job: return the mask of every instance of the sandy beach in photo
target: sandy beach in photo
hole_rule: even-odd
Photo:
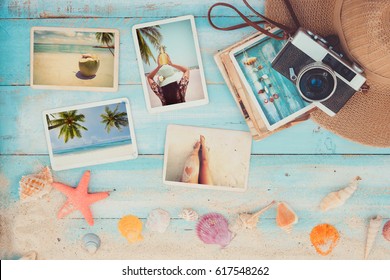
[[[81,54],[71,53],[34,53],[34,71],[33,73],[34,85],[74,86],[97,87],[114,87],[114,57],[107,49],[107,53],[98,53],[100,60],[100,65],[95,77],[91,78],[83,77],[79,78],[77,74],[79,71],[78,63],[81,57]]]

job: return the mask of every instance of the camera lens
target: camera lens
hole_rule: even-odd
[[[336,88],[337,79],[331,68],[321,63],[313,63],[303,68],[298,76],[297,83],[297,87],[299,91],[303,98],[309,101],[324,101],[329,98],[334,92]]]

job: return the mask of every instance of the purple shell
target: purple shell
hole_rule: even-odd
[[[383,228],[383,229],[382,233],[384,238],[388,241],[390,241],[390,220],[386,222]]]
[[[227,246],[230,242],[232,238],[232,234],[228,228],[228,222],[225,217],[220,214],[216,213],[208,213],[210,214],[203,215],[200,219],[196,227],[197,235],[204,243],[209,244],[217,244],[223,247]]]

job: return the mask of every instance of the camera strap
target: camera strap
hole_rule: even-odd
[[[295,30],[280,23],[278,23],[263,15],[257,12],[247,1],[248,0],[243,0],[244,4],[257,16],[263,20],[252,21],[235,7],[229,3],[219,2],[211,6],[208,11],[208,20],[211,26],[216,29],[226,31],[234,30],[250,26],[254,28],[264,34],[268,36],[277,40],[285,40],[289,38],[291,34],[295,33]],[[214,24],[212,20],[211,13],[214,8],[220,6],[229,8],[235,11],[245,22],[241,24],[230,26],[224,27],[220,27]],[[283,0],[288,10],[289,11],[296,26],[298,28],[300,25],[299,21],[297,17],[289,0]],[[262,24],[267,24],[267,23],[284,31],[282,36],[278,36],[270,32],[264,27],[259,26]]]

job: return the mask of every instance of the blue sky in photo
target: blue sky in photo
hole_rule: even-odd
[[[160,26],[159,30],[163,38],[161,44],[166,46],[166,51],[169,55],[171,59],[172,63],[181,65],[186,67],[190,67],[199,66],[197,58],[195,44],[190,19],[186,20],[159,25]],[[150,59],[150,65],[143,63],[144,67],[145,73],[149,73],[157,67],[157,63]],[[151,48],[152,52],[156,59],[158,58],[159,51],[154,48],[146,38],[147,43]]]
[[[79,123],[89,129],[87,130],[89,131],[81,130],[82,138],[77,138],[69,139],[66,144],[63,137],[59,138],[58,137],[61,128],[56,128],[49,131],[50,138],[53,150],[58,150],[88,146],[101,143],[113,142],[126,140],[130,140],[131,138],[129,127],[130,126],[122,127],[120,132],[116,127],[111,128],[110,134],[105,131],[105,124],[101,123],[101,114],[105,113],[105,107],[108,106],[113,112],[118,104],[107,105],[77,110],[79,114],[84,114],[85,118],[85,122]],[[126,104],[123,102],[119,103],[118,112],[126,112]]]
[[[58,44],[81,45],[89,45],[91,46],[100,45],[95,36],[95,32],[90,32],[68,31],[54,31],[38,30],[34,30],[34,43],[47,44]]]

